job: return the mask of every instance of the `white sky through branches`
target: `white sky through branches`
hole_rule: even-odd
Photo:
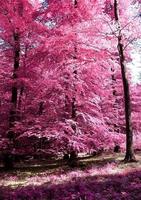
[[[135,45],[135,47],[133,51],[132,52],[132,56],[131,54],[132,58],[132,61],[129,65],[130,70],[131,70],[132,81],[135,85],[137,83],[141,83],[141,41],[138,41]]]

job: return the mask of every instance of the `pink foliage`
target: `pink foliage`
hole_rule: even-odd
[[[45,2],[41,5],[37,0],[34,4],[27,0],[11,1],[0,1],[1,5],[0,16],[0,62],[1,66],[0,85],[0,107],[0,120],[1,142],[7,138],[7,133],[9,130],[9,114],[12,106],[11,99],[11,89],[14,85],[18,92],[16,110],[17,118],[12,129],[15,135],[15,145],[12,150],[19,152],[22,148],[33,152],[41,149],[41,138],[48,144],[44,148],[55,153],[64,152],[74,149],[79,152],[89,152],[99,149],[109,149],[113,148],[115,144],[124,144],[124,137],[125,125],[123,103],[123,90],[121,82],[121,74],[118,61],[116,38],[116,27],[113,21],[113,1],[109,0],[78,1],[77,6],[71,1],[67,0],[59,1],[53,0]],[[131,62],[130,53],[133,48],[132,44],[127,45],[129,41],[140,36],[137,29],[139,23],[138,19],[133,20],[139,9],[128,1],[126,2],[119,1],[120,6],[121,22],[126,50],[125,50],[127,62]],[[20,37],[20,66],[16,73],[18,78],[14,79],[10,76],[13,72],[13,63],[14,45],[13,32],[18,30]],[[140,118],[138,113],[134,111],[137,107],[133,101],[133,120],[135,132],[139,132],[140,128]],[[75,120],[72,116],[72,107],[75,107],[76,111]],[[134,95],[135,100],[139,95],[139,86]],[[129,12],[133,7],[133,13]],[[115,96],[112,92],[116,92]]]

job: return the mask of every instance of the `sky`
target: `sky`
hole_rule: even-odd
[[[38,4],[36,3],[41,3],[45,1],[43,0],[28,0],[34,5]]]
[[[129,65],[129,67],[131,71],[132,80],[134,84],[139,83],[141,83],[141,41],[138,41],[135,45],[135,47],[133,51],[132,52],[132,56],[131,54],[132,58],[132,61]]]

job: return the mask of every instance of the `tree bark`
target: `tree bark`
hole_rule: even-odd
[[[115,70],[114,67],[111,67],[111,71],[112,75],[111,76],[112,82],[111,87],[112,85],[112,90],[114,101],[113,108],[114,114],[116,117],[117,112],[116,114],[117,108],[116,103],[117,97],[117,93],[115,85],[116,87],[116,78],[114,72],[115,74]],[[118,127],[115,119],[115,124],[114,122],[113,127],[114,133],[117,133],[118,131]]]
[[[13,85],[11,91],[11,109],[9,115],[9,129],[7,135],[10,144],[7,148],[6,153],[5,151],[3,159],[4,167],[5,169],[9,170],[13,168],[13,160],[12,149],[14,145],[15,132],[14,131],[14,126],[17,119],[17,106],[18,94],[18,90],[16,82],[18,77],[17,73],[18,67],[19,69],[20,53],[20,48],[19,33],[17,28],[13,34],[14,44],[14,61],[13,78]]]
[[[22,86],[20,90],[19,98],[18,105],[18,110],[21,110],[22,101],[22,97],[24,92],[24,86]]]
[[[73,71],[74,81],[74,95],[72,99],[72,101],[71,108],[72,112],[71,116],[74,121],[76,121],[77,113],[77,109],[76,94],[77,90],[76,87],[76,83],[75,83],[77,80],[78,71],[77,70],[77,63],[76,65],[77,59],[77,46],[75,42],[74,45],[74,53],[73,57],[74,63]],[[78,0],[74,0],[74,8],[76,9],[78,5]],[[74,127],[76,126],[72,127],[75,132],[76,132],[76,127]],[[76,36],[76,33],[75,34]]]
[[[114,0],[114,8],[115,20],[117,24],[118,28],[118,38],[117,36],[118,42],[117,40],[118,44],[117,46],[119,55],[120,68],[121,67],[122,80],[124,92],[124,96],[125,112],[126,130],[126,153],[124,161],[127,162],[131,162],[136,160],[135,157],[133,147],[133,134],[132,129],[131,112],[131,107],[130,92],[129,83],[127,78],[125,62],[124,47],[123,49],[122,36],[121,29],[119,21],[118,6],[118,1],[116,0]]]
[[[14,43],[14,64],[13,75],[12,79],[13,77],[13,83],[14,81],[11,92],[12,93],[11,96],[11,104],[12,104],[10,112],[9,121],[9,126],[10,134],[8,134],[9,140],[14,139],[14,132],[10,130],[10,129],[14,127],[14,124],[17,119],[17,108],[18,94],[18,90],[16,82],[18,77],[17,73],[18,67],[19,69],[20,53],[20,48],[19,35],[18,30],[15,30],[14,35],[13,33]]]
[[[74,0],[74,7],[77,8],[78,0]]]
[[[42,100],[39,104],[38,114],[41,115],[43,114],[44,106],[44,102]]]
[[[78,76],[77,67],[77,63],[76,65],[77,57],[77,46],[75,41],[74,44],[74,51],[73,58],[74,62],[73,73],[74,81],[73,85],[74,89],[74,93],[71,102],[72,100],[71,105],[71,119],[76,122],[77,120],[77,109],[76,94],[77,90],[76,88],[77,74]],[[69,166],[72,167],[76,167],[78,163],[77,161],[78,156],[76,151],[74,150],[72,150],[68,156],[69,156],[68,163]],[[78,4],[78,0],[74,0],[73,5],[75,10],[77,8]],[[72,126],[71,124],[72,130],[73,128],[75,135],[77,131],[76,125],[74,123]],[[72,23],[72,27],[73,29],[73,25]],[[76,33],[75,34],[76,36]]]

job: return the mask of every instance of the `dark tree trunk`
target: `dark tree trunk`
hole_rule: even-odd
[[[77,8],[78,0],[74,0],[74,7]]]
[[[74,49],[73,58],[74,62],[73,73],[74,81],[73,85],[74,89],[74,93],[71,101],[71,119],[74,121],[78,120],[77,119],[77,109],[76,94],[77,93],[76,84],[78,72],[77,71],[77,63],[76,65],[77,59],[77,46],[75,41],[74,44]],[[78,153],[74,150],[73,150],[67,155],[65,156],[68,158],[68,162],[67,162],[70,167],[76,167],[78,163],[77,154]],[[73,4],[75,9],[77,8],[78,4],[78,0],[74,0]],[[75,135],[77,130],[76,127],[76,126],[77,125],[73,124],[71,126],[74,131]]]
[[[112,90],[114,101],[113,108],[115,117],[116,117],[117,105],[116,106],[117,95],[116,86],[115,88],[116,84],[116,78],[114,72],[115,74],[115,70],[114,67],[111,67],[111,71],[112,75],[111,76],[112,82],[111,86],[112,84]],[[115,123],[114,122],[113,127],[114,133],[117,133],[118,131],[118,127],[116,123],[116,120]]]
[[[68,161],[70,157],[70,155],[66,153],[63,155],[63,160],[66,161]]]
[[[75,63],[74,66],[73,70],[74,80],[74,97],[72,99],[72,118],[75,122],[76,121],[77,111],[77,110],[76,95],[75,95],[77,91],[76,88],[76,83],[75,83],[77,80],[77,75],[78,75],[76,62],[77,60],[77,47],[75,43],[74,45],[74,54],[73,58]]]
[[[44,102],[42,100],[39,104],[38,114],[41,115],[43,114],[44,106]]]
[[[117,144],[114,148],[114,152],[116,153],[120,153],[121,151],[119,144],[118,146]]]
[[[11,99],[12,107],[10,112],[9,123],[9,129],[14,127],[14,124],[17,118],[16,114],[18,113],[16,113],[17,105],[18,93],[18,89],[16,83],[16,79],[18,78],[17,73],[18,68],[19,68],[20,53],[20,49],[19,34],[17,29],[16,31],[15,31],[13,36],[15,45],[14,46],[14,63],[13,78],[13,82],[14,82],[12,87],[12,91],[10,92],[12,92]],[[14,138],[14,135],[13,136]]]
[[[121,69],[122,78],[124,93],[125,112],[126,130],[126,153],[124,161],[127,162],[135,161],[135,159],[133,147],[133,135],[132,130],[131,113],[131,105],[130,94],[129,85],[126,73],[125,58],[124,54],[124,50],[122,42],[122,38],[121,29],[119,21],[118,6],[118,1],[116,0],[114,0],[114,6],[115,20],[118,26],[119,35],[118,36],[118,44],[117,49],[118,47],[119,58]]]
[[[18,112],[18,120],[22,119],[21,118],[21,114],[22,106],[24,91],[24,85],[22,85],[19,92],[18,104],[17,102],[18,106],[17,104]],[[29,47],[25,46],[25,53],[23,63],[23,67],[25,68],[26,67],[26,63],[27,53],[28,48]],[[20,43],[19,46],[18,48],[20,48]],[[22,8],[22,5],[21,6]],[[20,51],[19,52],[20,54]]]
[[[77,112],[76,105],[76,100],[74,96],[72,99],[72,119],[76,120],[74,119],[76,119],[76,110]]]
[[[68,160],[68,165],[73,168],[73,167],[77,167],[78,165],[78,156],[75,150],[73,150],[70,152],[70,156]]]
[[[13,157],[11,153],[9,152],[5,152],[3,155],[3,160],[4,168],[5,170],[9,170],[13,169]]]
[[[71,110],[72,110],[72,114],[71,116],[74,121],[76,121],[77,113],[77,108],[76,95],[77,91],[76,86],[76,82],[78,78],[77,63],[76,65],[77,59],[77,46],[75,42],[74,43],[74,53],[73,57],[74,63],[73,71],[74,81],[74,95],[72,99]],[[78,0],[74,0],[74,8],[76,9],[78,5]],[[75,132],[76,132],[76,126],[74,126],[72,127]],[[76,36],[76,33],[75,34]]]
[[[18,90],[17,86],[16,81],[18,77],[17,75],[17,71],[19,67],[20,53],[20,47],[19,34],[18,29],[16,29],[13,35],[14,43],[14,62],[13,77],[13,85],[11,91],[11,105],[12,103],[11,109],[9,115],[9,129],[7,135],[8,139],[9,137],[10,147],[7,147],[6,153],[4,155],[3,161],[5,170],[6,169],[12,169],[13,167],[13,157],[11,152],[14,145],[15,134],[14,129],[14,125],[17,119],[17,104],[18,94]]]
[[[22,102],[22,98],[24,91],[24,87],[22,86],[20,90],[19,98],[18,105],[18,110],[22,109],[21,108]]]
[[[17,114],[17,119],[19,122],[22,118],[22,111],[21,113],[22,107],[22,100],[24,92],[24,88],[23,85],[20,89],[19,94],[19,96],[17,104],[17,111],[16,116]]]

